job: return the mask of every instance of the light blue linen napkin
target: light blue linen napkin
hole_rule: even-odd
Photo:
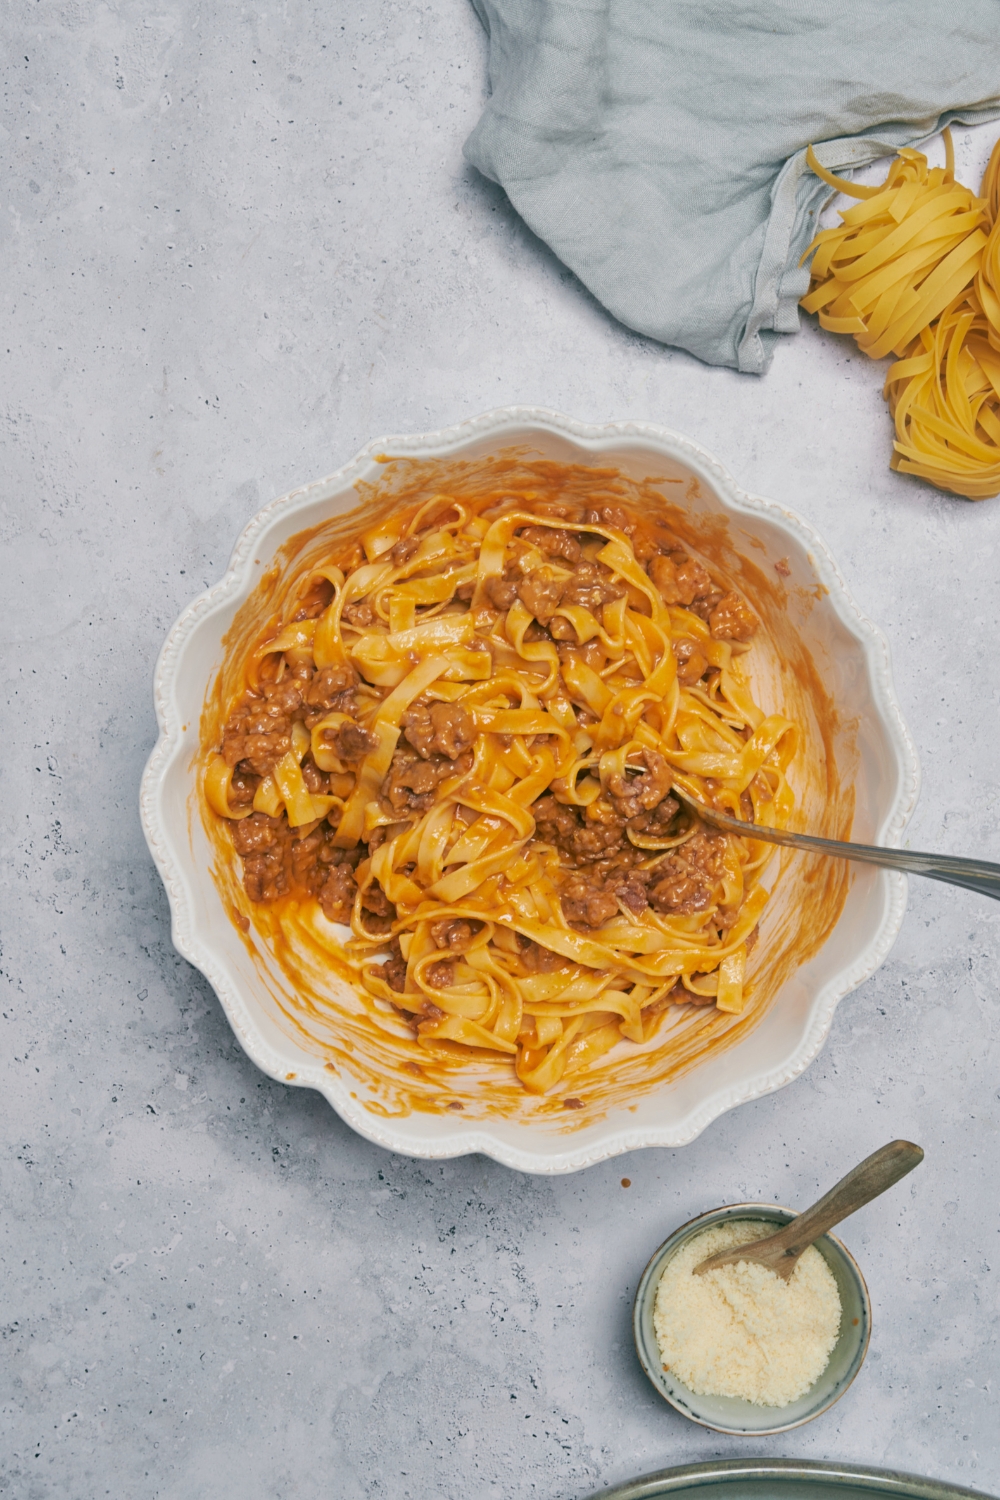
[[[974,123],[1000,117],[1000,0],[472,0],[489,34],[490,101],[464,149],[470,163],[502,186],[523,218],[620,322],[663,343],[682,346],[704,361],[760,374],[768,367],[777,335],[798,330],[798,300],[808,288],[808,271],[797,266],[830,191],[804,164],[805,145],[824,141],[816,156],[831,169],[855,167],[928,137],[951,120]]]

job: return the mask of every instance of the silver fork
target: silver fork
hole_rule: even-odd
[[[770,843],[916,874],[957,886],[1000,900],[1000,864],[983,861],[840,841],[748,823],[712,809],[690,796],[675,785],[672,793],[698,814],[704,822],[723,831]]]

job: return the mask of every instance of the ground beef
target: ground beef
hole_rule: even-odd
[[[301,693],[297,684],[292,681],[282,693],[280,684],[269,684],[263,695],[248,694],[230,717],[223,734],[222,753],[227,764],[259,777],[266,776],[290,748],[291,714],[301,705]]]
[[[390,767],[382,786],[382,793],[394,810],[404,813],[425,811],[433,805],[439,782],[471,769],[472,757],[468,751],[453,762],[443,755],[433,754],[425,759],[406,746],[400,746],[394,753]]]
[[[431,988],[442,989],[449,987],[454,983],[454,960],[449,958],[436,961],[426,969],[426,982]]]
[[[575,568],[573,576],[562,590],[560,602],[565,606],[581,606],[595,613],[606,604],[623,597],[626,591],[612,582],[612,575],[603,565],[583,559]]]
[[[638,531],[631,539],[634,554],[638,562],[643,566],[658,550],[657,543],[648,535]]]
[[[246,736],[243,755],[240,764],[255,774],[262,777],[268,775],[291,748],[291,734],[277,730],[267,733],[251,733]]]
[[[222,755],[228,766],[235,768],[244,757],[246,749],[246,737],[250,711],[250,704],[245,702],[236,708],[230,716],[224,728],[221,749]]]
[[[291,720],[303,703],[302,680],[294,675],[285,675],[280,682],[263,684],[263,692],[267,705],[267,711],[273,718],[283,717]]]
[[[286,893],[289,887],[286,866],[286,852],[291,837],[286,818],[271,818],[262,813],[256,812],[232,825],[233,844],[242,861],[244,886],[249,897],[254,902],[271,901]]]
[[[600,798],[591,808],[600,808],[600,818],[587,817],[584,810],[559,803],[551,793],[546,793],[533,804],[531,810],[536,822],[535,838],[556,848],[564,864],[578,867],[615,857],[620,861],[627,854],[630,860],[635,854],[627,839],[627,830],[663,837],[679,811],[679,802],[669,795],[671,779],[665,760],[655,752],[643,751],[647,769],[642,775],[611,780],[608,798]]]
[[[350,625],[360,629],[365,629],[375,624],[376,614],[371,604],[366,599],[345,605],[342,614],[342,619]]]
[[[530,973],[540,973],[549,972],[563,965],[565,961],[560,955],[532,940],[519,935],[518,940],[520,961]]]
[[[232,824],[233,843],[236,850],[241,856],[276,849],[284,843],[287,830],[287,822],[282,818],[272,818],[261,812],[254,812],[248,817]]]
[[[636,529],[636,523],[628,513],[620,506],[607,506],[588,509],[585,513],[583,519],[585,523],[605,526],[611,529],[616,529],[631,537]]]
[[[446,948],[458,952],[465,951],[471,941],[481,928],[480,923],[463,919],[453,919],[440,920],[431,926],[431,936],[437,948]]]
[[[689,557],[676,568],[676,575],[680,601],[685,606],[689,607],[698,599],[708,594],[713,588],[712,580],[706,569],[694,559]]]
[[[374,881],[363,893],[361,899],[361,906],[365,916],[365,924],[369,931],[375,933],[388,933],[396,916],[396,908],[388,899],[378,881]]]
[[[581,548],[579,540],[570,532],[562,529],[534,526],[527,526],[519,532],[520,539],[550,556],[561,557],[573,565],[581,559]]]
[[[353,719],[357,719],[360,711],[359,698],[356,688],[349,688],[336,694],[327,708],[308,711],[305,721],[306,727],[311,730],[324,718],[331,712],[343,714]]]
[[[485,585],[485,591],[492,604],[499,610],[505,611],[511,608],[518,596],[518,586],[520,575],[510,576],[506,573],[502,576],[495,576],[487,578]]]
[[[445,1012],[425,997],[420,1003],[418,1014],[421,1022],[436,1022],[444,1016]],[[421,1029],[421,1024],[417,1022],[416,1027],[418,1036]]]
[[[656,555],[649,560],[647,567],[649,575],[667,604],[684,606],[708,622],[712,613],[724,598],[723,591],[715,586],[708,572],[699,562],[682,552],[674,552],[669,555]]]
[[[535,837],[556,848],[565,863],[572,865],[583,865],[604,858],[622,848],[625,844],[624,821],[613,817],[607,822],[586,819],[580,809],[562,805],[550,794],[545,794],[532,805],[531,811],[536,821]]]
[[[238,770],[233,775],[230,782],[228,797],[229,805],[234,808],[239,808],[251,805],[260,782],[260,778],[251,772]]]
[[[622,871],[615,873],[606,885],[608,891],[614,893],[619,901],[634,917],[638,917],[648,906],[648,896],[643,872],[634,871]]]
[[[325,823],[305,837],[294,840],[291,850],[291,867],[297,884],[305,888],[310,894],[317,895],[325,881],[329,867],[338,857],[327,842],[326,833],[333,833]]]
[[[301,764],[301,770],[304,782],[308,790],[319,795],[325,795],[329,793],[330,785],[328,774],[320,770],[313,759],[311,753],[306,755]]]
[[[712,614],[724,596],[723,591],[717,588],[712,588],[705,595],[697,597],[689,607],[692,613],[696,614],[708,624]]]
[[[350,923],[357,887],[354,872],[349,864],[343,863],[330,866],[325,879],[317,894],[323,911],[328,920],[346,925]]]
[[[420,542],[416,536],[400,539],[389,551],[388,556],[395,567],[402,567],[419,550]]]
[[[669,838],[678,832],[673,826],[681,807],[677,799],[671,795],[666,797],[650,811],[640,813],[629,819],[628,829],[638,835],[653,838]]]
[[[265,777],[290,748],[292,722],[307,719],[308,709],[304,698],[312,677],[312,668],[305,664],[297,664],[284,673],[279,682],[264,682],[258,692],[247,692],[230,716],[223,733],[222,754],[227,763],[252,776]]]
[[[401,721],[405,737],[411,746],[426,760],[436,753],[455,761],[475,740],[475,728],[471,715],[458,703],[434,702],[429,705],[414,705],[403,716]]]
[[[672,785],[672,777],[665,759],[656,752],[645,748],[643,755],[646,768],[644,774],[620,777],[612,776],[608,783],[610,800],[617,815],[626,822],[657,807],[670,792]]]
[[[687,636],[673,641],[672,646],[677,663],[677,679],[684,685],[689,685],[697,682],[703,677],[709,666],[708,660],[697,641]]]
[[[393,938],[389,950],[389,956],[381,970],[388,986],[398,993],[406,990],[406,975],[407,967],[406,962],[403,958],[398,938]]]
[[[649,900],[654,909],[665,914],[686,915],[706,910],[715,901],[717,885],[722,874],[727,841],[725,835],[701,829],[657,868],[650,881]]]
[[[545,793],[532,804],[531,810],[536,822],[536,837],[559,848],[563,847],[580,827],[580,814],[577,808],[559,803],[551,794]]]
[[[536,620],[543,625],[547,625],[555,612],[563,595],[564,582],[554,577],[549,568],[543,567],[523,578],[517,586],[517,594],[521,601]]]
[[[317,672],[308,685],[304,693],[305,704],[320,716],[331,711],[350,711],[339,708],[339,701],[342,695],[349,693],[357,686],[358,681],[357,674],[349,667],[341,665],[326,666]]]
[[[581,645],[560,645],[559,650],[560,659],[564,662],[579,660],[599,671],[605,665],[607,658],[607,653],[599,640],[593,639]],[[553,621],[554,625],[559,623],[558,617]]]
[[[326,916],[331,920],[346,923],[350,921],[356,887],[354,869],[364,851],[359,848],[349,851],[334,847],[335,830],[325,821],[305,837],[291,840],[288,862],[295,885],[318,899]]]
[[[574,875],[560,891],[560,897],[563,913],[567,922],[572,926],[597,928],[619,912],[617,897],[596,884],[586,875]]]
[[[681,592],[677,577],[677,567],[671,558],[663,555],[656,555],[650,559],[647,569],[650,578],[658,590],[667,605],[678,605],[681,601]]]
[[[353,722],[339,724],[334,728],[323,731],[323,737],[340,759],[345,762],[357,762],[376,748],[379,742],[377,736],[367,729]]]
[[[281,853],[277,851],[247,855],[243,861],[243,874],[244,886],[250,899],[255,902],[268,902],[286,894],[288,890],[288,882]]]
[[[734,591],[730,591],[721,598],[710,613],[708,621],[712,635],[717,639],[744,642],[749,641],[756,631],[759,622],[741,595]]]
[[[334,847],[334,830],[325,821],[304,837],[293,839],[291,846],[291,867],[296,883],[315,896],[324,883],[330,867],[346,859],[346,853]]]
[[[635,856],[628,850],[609,861],[598,862],[575,873],[560,890],[560,897],[564,914],[568,922],[575,926],[595,927],[617,914],[622,907],[636,918],[647,908],[646,872],[634,867],[631,861]]]
[[[362,896],[362,909],[376,916],[395,916],[395,908],[388,899],[379,882],[376,880],[371,883]]]

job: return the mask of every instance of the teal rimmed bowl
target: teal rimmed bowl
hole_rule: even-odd
[[[981,1492],[900,1472],[849,1464],[803,1460],[749,1458],[693,1464],[653,1473],[600,1493],[600,1500],[683,1500],[991,1500]]]
[[[775,1231],[797,1217],[791,1210],[777,1205],[744,1203],[710,1210],[682,1225],[654,1252],[640,1279],[633,1310],[633,1330],[637,1354],[645,1373],[660,1395],[687,1418],[716,1431],[743,1436],[761,1436],[784,1432],[816,1418],[833,1405],[853,1382],[867,1354],[871,1329],[871,1309],[865,1280],[853,1257],[839,1239],[827,1233],[814,1243],[836,1279],[842,1307],[841,1328],[826,1368],[804,1395],[782,1408],[761,1406],[731,1397],[695,1394],[671,1373],[664,1370],[653,1321],[656,1292],[667,1263],[691,1237],[716,1224],[734,1220],[752,1220],[775,1224]]]

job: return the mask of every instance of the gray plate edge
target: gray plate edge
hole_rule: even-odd
[[[997,1500],[983,1492],[898,1471],[812,1460],[748,1459],[700,1463],[662,1470],[600,1492],[600,1500],[649,1500],[678,1491],[742,1479],[811,1480],[832,1488],[848,1484],[869,1490],[872,1494],[894,1495],[904,1500],[980,1500]]]

